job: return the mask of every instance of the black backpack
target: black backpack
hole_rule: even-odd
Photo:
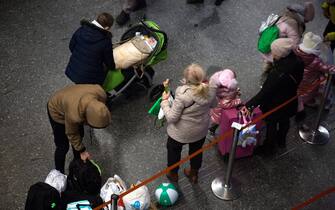
[[[74,191],[90,195],[99,195],[102,182],[102,181],[99,169],[92,162],[87,160],[85,163],[80,159],[75,159],[70,163],[69,168],[69,174],[67,178],[67,190],[70,191]]]
[[[46,183],[42,182],[38,182],[30,187],[27,198],[25,206],[25,210],[55,210],[55,209],[59,210],[60,208],[60,195],[58,191],[53,187]]]

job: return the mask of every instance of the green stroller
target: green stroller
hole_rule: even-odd
[[[168,39],[166,33],[160,30],[159,26],[155,22],[147,20],[148,21],[140,21],[140,23],[129,28],[122,36],[119,44],[126,42],[134,37],[138,33],[152,37],[158,42],[148,57],[135,67],[133,66],[129,68],[120,70],[122,69],[109,70],[107,76],[103,85],[104,90],[109,93],[109,98],[112,99],[118,96],[122,93],[131,94],[134,90],[138,90],[140,86],[140,88],[147,90],[152,86],[152,82],[155,72],[152,66],[167,58],[167,45]]]

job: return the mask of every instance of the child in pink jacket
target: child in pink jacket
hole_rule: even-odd
[[[210,84],[214,84],[218,87],[216,92],[216,96],[218,101],[217,107],[212,109],[211,109],[210,113],[211,117],[211,123],[210,132],[213,136],[215,133],[215,131],[220,123],[221,113],[223,109],[230,109],[239,106],[241,103],[240,95],[240,91],[238,87],[238,83],[236,79],[236,75],[232,70],[228,69],[223,70],[215,73],[210,79]]]
[[[299,86],[298,91],[299,96],[298,99],[298,115],[297,113],[298,118],[304,118],[304,104],[316,104],[316,98],[320,96],[320,91],[321,84],[320,84],[312,90],[309,89],[314,85],[318,83],[324,78],[326,73],[333,72],[335,71],[335,66],[326,64],[322,60],[319,56],[321,52],[320,48],[323,41],[321,37],[312,33],[313,32],[308,32],[303,36],[303,41],[295,51],[296,55],[303,61],[305,66],[304,69],[304,73],[303,78]]]

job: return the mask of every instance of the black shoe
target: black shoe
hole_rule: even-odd
[[[141,0],[139,1],[138,2],[138,3],[134,9],[132,10],[135,11],[139,10],[145,8],[146,8],[147,4],[146,6],[146,1],[145,0]]]
[[[116,19],[116,23],[121,26],[127,23],[130,19],[130,15],[125,12],[122,10],[120,14],[118,15]]]
[[[303,111],[297,112],[295,116],[295,120],[296,122],[300,122],[304,120],[306,117],[306,113],[303,109]]]
[[[216,0],[215,3],[216,6],[220,6],[224,0]]]
[[[204,3],[204,0],[187,0],[187,4],[193,4]]]

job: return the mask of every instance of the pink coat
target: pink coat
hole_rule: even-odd
[[[325,73],[330,72],[334,72],[335,70],[335,65],[329,65],[323,62],[319,56],[313,54],[309,54],[297,48],[294,52],[301,58],[305,65],[303,78],[299,86],[298,91],[298,95],[302,94],[299,98],[299,110],[300,112],[303,108],[303,104],[300,103],[303,103],[308,102],[311,98],[315,97],[318,92],[320,85],[316,88],[306,93],[306,91],[310,89],[310,87],[320,82],[324,77]]]
[[[210,110],[211,119],[212,123],[218,124],[220,123],[221,115],[222,110],[229,109],[236,107],[242,103],[240,98],[235,98],[233,99],[218,99],[218,102],[217,107]]]
[[[225,70],[217,72],[210,78],[210,83],[218,87],[216,91],[216,95],[217,97],[218,103],[216,108],[211,109],[210,113],[212,122],[218,124],[220,123],[222,109],[230,109],[236,107],[241,104],[241,100],[239,97],[240,94],[237,82],[235,78],[235,73],[228,69],[225,69]]]
[[[293,40],[294,47],[298,46],[300,42],[302,35],[304,31],[304,23],[299,20],[296,14],[293,13],[288,11],[285,11],[284,15],[280,18],[276,24],[279,29],[280,32],[279,37],[282,38],[289,38]],[[264,59],[265,60],[269,62],[273,62],[273,59],[271,53],[267,53],[269,54],[262,54],[262,55]]]

